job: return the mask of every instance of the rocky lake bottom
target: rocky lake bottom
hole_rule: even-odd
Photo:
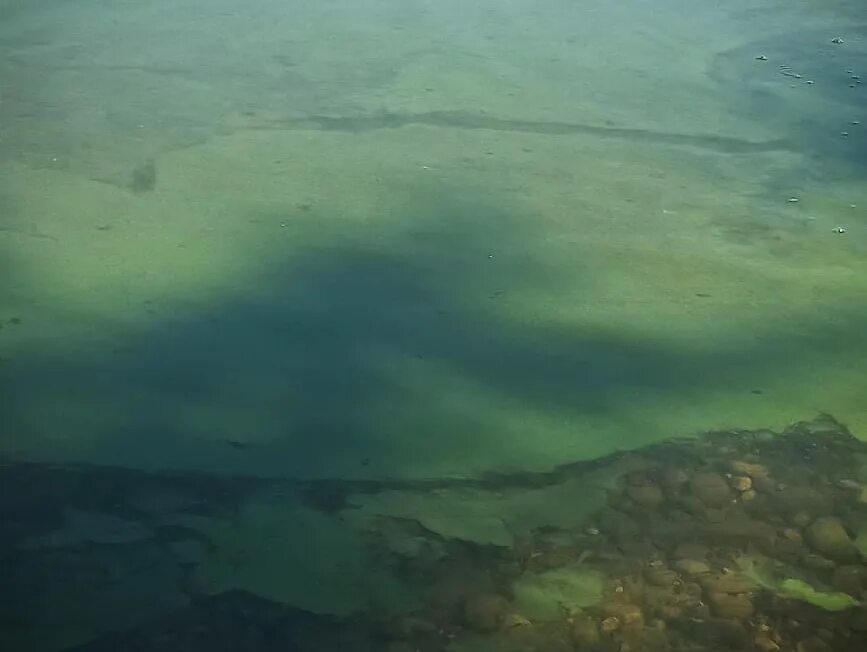
[[[831,417],[824,415],[775,433],[766,430],[713,432],[538,473],[408,482],[301,481],[144,473],[111,468],[4,463],[0,470],[0,511],[5,525],[0,545],[7,584],[0,599],[0,641],[5,649],[62,650],[322,650],[592,652],[741,650],[809,652],[867,649],[867,446]]]

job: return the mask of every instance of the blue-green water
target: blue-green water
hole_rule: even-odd
[[[0,0],[0,455],[14,463],[97,465],[119,469],[299,480],[419,482],[534,473],[712,429],[772,428],[827,412],[848,425],[855,437],[867,437],[867,224],[867,83],[867,15],[861,2],[494,1],[251,1]],[[279,501],[241,511],[252,530],[320,517]],[[351,545],[332,554],[355,568],[368,564]],[[324,521],[319,541],[341,540],[344,526]],[[482,529],[492,527],[486,506],[469,508]],[[217,563],[214,577],[208,588],[233,586]],[[415,510],[441,509],[425,500]]]

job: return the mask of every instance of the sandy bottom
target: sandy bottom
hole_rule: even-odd
[[[0,28],[0,139],[0,367],[3,455],[16,459],[298,477],[370,478],[472,476],[488,471],[538,470],[717,427],[775,427],[825,411],[867,435],[864,371],[867,364],[867,187],[863,182],[867,87],[867,37],[854,21],[858,3],[664,3],[537,4],[333,2],[297,14],[277,0],[252,6],[223,2],[120,4],[108,11],[97,2],[7,4],[10,17]]]

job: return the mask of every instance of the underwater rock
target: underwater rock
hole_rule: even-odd
[[[751,478],[754,489],[760,492],[771,494],[778,490],[778,485],[777,481],[768,476],[757,476]]]
[[[758,585],[754,579],[743,573],[735,572],[730,572],[703,577],[700,581],[701,586],[709,593],[718,593],[733,594],[746,593],[755,589]]]
[[[754,612],[754,608],[751,600],[747,594],[743,593],[728,593],[709,591],[707,595],[712,612],[716,617],[735,620],[743,620],[750,617]]]
[[[751,478],[768,477],[768,470],[764,465],[737,460],[730,462],[729,467],[733,473]]]
[[[705,472],[695,474],[690,482],[690,486],[693,492],[706,507],[713,508],[718,508],[730,504],[733,497],[730,489],[723,476],[716,473]]]
[[[800,532],[796,529],[792,528],[784,528],[781,532],[782,538],[799,543],[803,541],[803,537]]]
[[[604,633],[610,633],[615,631],[619,629],[621,625],[619,620],[616,616],[611,616],[603,619],[600,624],[600,631]]]
[[[677,570],[685,574],[685,575],[696,576],[702,575],[710,572],[710,566],[705,562],[694,559],[679,559],[674,565]]]
[[[680,580],[678,573],[673,570],[665,568],[648,568],[645,573],[646,580],[649,584],[660,587],[667,587],[672,586]]]
[[[827,643],[817,636],[814,636],[797,643],[796,648],[796,652],[833,652],[833,648]]]
[[[840,561],[852,561],[858,559],[858,551],[838,517],[827,516],[816,519],[806,530],[806,540],[817,551],[833,559]]]
[[[704,531],[711,540],[738,545],[754,544],[765,550],[773,549],[777,537],[775,529],[766,522],[748,518],[740,517],[730,519],[717,523],[712,523],[705,526]]]
[[[761,632],[755,637],[754,644],[755,648],[761,652],[777,652],[782,649],[779,644],[774,640],[768,632]]]
[[[860,596],[865,587],[867,587],[867,567],[856,565],[843,565],[835,568],[832,577],[831,585],[837,590],[855,596]]]
[[[660,478],[662,483],[665,488],[672,492],[678,492],[689,480],[689,476],[683,469],[671,467],[667,467],[662,473]]]
[[[623,602],[613,601],[601,605],[600,612],[605,618],[616,618],[620,627],[642,627],[644,624],[644,619],[642,611],[638,605]]]
[[[664,500],[664,495],[661,489],[656,484],[646,484],[639,486],[630,486],[627,491],[629,498],[638,505],[646,508],[655,509],[661,505]]]
[[[503,628],[524,627],[532,625],[531,621],[519,613],[510,613],[505,616],[501,624]]]
[[[470,629],[481,632],[492,631],[498,629],[509,611],[509,602],[501,596],[496,594],[481,594],[468,597],[465,603],[463,612],[465,625]]]
[[[806,553],[801,559],[801,563],[808,568],[825,572],[832,571],[836,565],[834,561],[820,555],[812,553]]]
[[[850,610],[851,615],[848,621],[848,626],[853,630],[857,632],[863,632],[867,633],[867,606],[861,606]]]
[[[731,484],[733,488],[742,493],[752,489],[752,481],[750,477],[746,476],[733,476],[731,479]]]
[[[810,487],[786,485],[774,495],[778,505],[785,513],[792,515],[805,512],[811,515],[826,514],[835,510],[832,498]]]

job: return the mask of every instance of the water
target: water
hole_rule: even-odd
[[[48,472],[60,463],[83,474],[69,503],[12,501],[7,553],[17,560],[22,540],[50,536],[87,556],[87,568],[152,559],[159,582],[121,573],[117,595],[117,622],[134,626],[146,618],[138,604],[164,603],[169,612],[193,596],[241,587],[280,603],[344,617],[361,609],[373,623],[404,599],[407,587],[367,556],[365,531],[385,532],[358,514],[383,513],[445,538],[504,548],[541,527],[583,528],[604,499],[582,466],[574,486],[537,497],[531,480],[578,461],[608,469],[609,455],[711,430],[773,429],[826,412],[865,438],[867,171],[867,15],[859,2],[569,2],[211,1],[137,3],[120,0],[0,0],[0,454],[33,485],[69,486]],[[38,591],[2,636],[13,649],[59,650],[104,632],[106,622],[71,607],[94,587],[71,579],[66,553],[59,554],[53,598]],[[275,524],[312,533],[273,554],[250,575],[231,570],[244,530],[257,540]],[[139,483],[167,477],[182,502],[144,513],[133,499]],[[70,520],[153,532],[141,541],[107,544],[68,530]],[[477,496],[483,490],[515,492],[492,516],[489,496]],[[386,503],[363,509],[350,499],[361,487]],[[117,501],[98,477],[106,468],[121,476]],[[299,570],[309,549],[319,550],[320,570]],[[55,568],[27,546],[32,567]],[[305,602],[310,583],[323,587],[321,597]],[[573,515],[568,508],[580,494],[588,503]],[[108,563],[90,545],[111,549]]]

